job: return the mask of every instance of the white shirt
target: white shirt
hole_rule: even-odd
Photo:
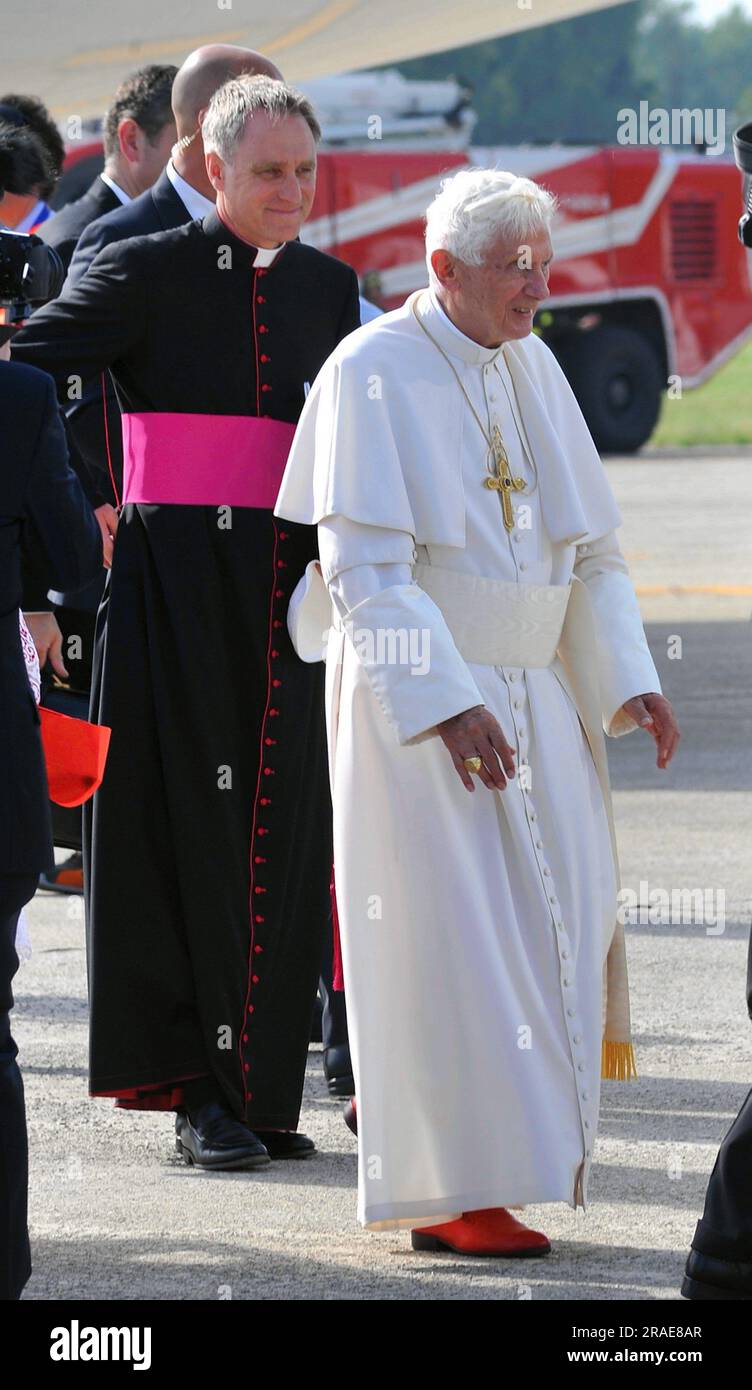
[[[112,190],[122,205],[128,205],[133,199],[107,174],[103,172],[100,175],[101,180]]]
[[[187,182],[176,170],[171,159],[167,164],[165,170],[167,177],[184,205],[191,219],[201,219],[214,210],[215,203]]]

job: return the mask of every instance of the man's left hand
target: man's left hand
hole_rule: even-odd
[[[673,709],[669,701],[659,693],[648,693],[626,700],[621,710],[630,716],[654,738],[658,749],[657,764],[658,768],[665,768],[675,753],[681,735]]]

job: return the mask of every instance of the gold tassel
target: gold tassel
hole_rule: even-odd
[[[602,1045],[602,1056],[601,1075],[602,1079],[610,1079],[622,1081],[628,1081],[633,1077],[637,1077],[636,1065],[633,1044],[629,1043],[603,1040]]]

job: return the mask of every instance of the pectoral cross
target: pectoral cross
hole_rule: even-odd
[[[512,477],[508,456],[498,426],[494,425],[492,433],[490,451],[493,456],[493,473],[484,479],[484,486],[500,493],[504,525],[508,531],[513,530],[515,522],[510,491],[522,491],[525,487],[525,479]]]

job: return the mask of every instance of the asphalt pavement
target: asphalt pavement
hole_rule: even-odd
[[[605,1083],[587,1213],[564,1206],[527,1207],[524,1220],[550,1234],[554,1251],[544,1260],[525,1262],[413,1253],[408,1234],[366,1234],[355,1221],[356,1141],[343,1124],[341,1104],[327,1097],[319,1047],[311,1047],[301,1126],[319,1146],[316,1158],[249,1174],[208,1174],[185,1168],[175,1156],[171,1116],[116,1111],[111,1102],[86,1097],[87,1016],[83,916],[81,900],[38,893],[28,912],[33,951],[16,978],[15,1030],[26,1086],[31,1152],[30,1218],[34,1269],[26,1299],[401,1299],[676,1300],[684,1262],[719,1143],[752,1083],[752,1032],[744,997],[746,946],[750,924],[750,821],[752,774],[752,573],[749,562],[749,519],[752,514],[752,453],[674,453],[606,463],[624,518],[622,539],[665,693],[675,705],[683,731],[679,755],[667,772],[656,770],[652,740],[640,732],[609,743],[623,886],[634,893],[626,930],[639,1079]]]

